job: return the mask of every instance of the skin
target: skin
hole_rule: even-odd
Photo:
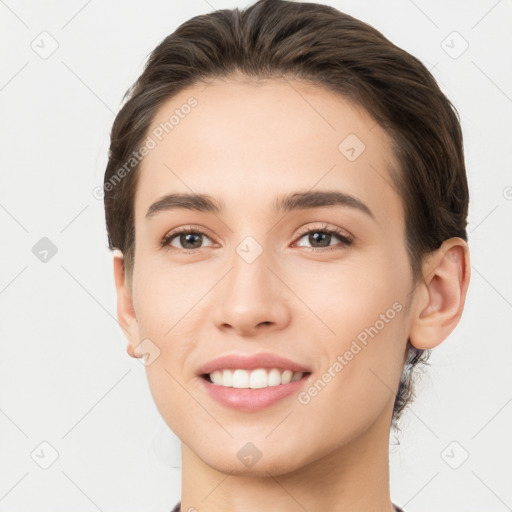
[[[193,85],[161,106],[152,124],[151,131],[194,95],[199,104],[143,159],[135,200],[135,262],[133,276],[124,273],[122,254],[114,257],[119,322],[126,328],[129,355],[141,357],[141,340],[149,338],[161,353],[146,369],[151,392],[162,417],[182,442],[182,510],[235,511],[393,511],[389,490],[388,447],[393,404],[402,371],[408,337],[417,348],[433,348],[443,341],[460,321],[469,280],[469,254],[467,244],[459,238],[450,239],[424,260],[423,279],[414,284],[406,248],[403,203],[392,184],[389,170],[396,167],[388,136],[363,109],[329,91],[304,82],[273,79],[257,83],[238,79]],[[240,412],[217,403],[202,389],[197,367],[226,353],[251,354],[270,351],[312,368],[311,382],[317,381],[348,348],[360,332],[372,325],[396,302],[404,307],[308,404],[301,404],[295,394],[261,411]],[[365,203],[374,216],[347,205],[276,214],[270,209],[275,197],[292,192],[322,189],[347,193]],[[218,214],[179,209],[146,217],[149,206],[169,192],[206,193],[222,199],[226,210]],[[184,238],[175,237],[172,248],[161,246],[160,241],[175,228],[192,225],[205,232],[193,254],[185,254]],[[321,230],[324,225],[351,234],[354,242],[345,246],[334,234],[328,243],[334,251],[298,232],[302,228]],[[365,151],[354,161],[349,161],[337,147],[351,132],[365,143]],[[249,235],[258,242],[264,252],[250,264],[235,249]],[[243,465],[236,454],[250,440],[263,455],[253,467]]]

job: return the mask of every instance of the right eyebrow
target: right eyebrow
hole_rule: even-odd
[[[146,214],[146,218],[151,217],[162,211],[171,211],[177,209],[186,209],[199,211],[202,212],[219,213],[223,210],[222,202],[206,194],[171,193],[163,197],[151,205]]]

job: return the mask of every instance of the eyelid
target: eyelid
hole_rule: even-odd
[[[305,235],[311,232],[326,232],[337,237],[341,240],[341,245],[351,245],[354,240],[354,235],[345,230],[336,226],[331,227],[324,222],[321,226],[305,226],[299,230],[294,239],[294,245]],[[163,237],[160,243],[163,248],[169,247],[176,250],[189,253],[196,252],[205,247],[197,249],[181,249],[170,246],[170,243],[176,236],[182,233],[192,233],[205,236],[210,239],[213,243],[212,245],[217,243],[206,228],[202,227],[198,227],[191,225],[185,225],[172,230]],[[317,248],[313,247],[300,247],[313,252],[323,252],[331,250],[339,249],[339,244],[335,244],[337,245]]]
[[[171,240],[182,233],[192,233],[206,236],[215,243],[215,237],[211,236],[208,230],[202,226],[199,227],[191,225],[185,225],[172,230],[165,234],[161,240],[160,245],[165,248],[167,246],[168,246],[178,250],[185,251],[193,251],[197,253],[198,249],[183,249],[175,248],[170,245]]]
[[[344,229],[336,226],[331,226],[323,222],[321,226],[316,226],[312,227],[310,226],[306,226],[300,230],[296,237],[300,238],[311,231],[316,232],[314,231],[322,232],[324,231],[332,233],[347,239],[352,242],[354,240],[354,236],[351,233]]]
[[[354,240],[354,236],[349,232],[338,227],[330,227],[325,222],[319,227],[305,227],[297,236],[296,240],[293,244],[294,247],[306,234],[313,232],[322,232],[326,233],[337,238],[341,241],[334,245],[330,245],[323,247],[308,247],[298,246],[310,253],[329,254],[333,251],[338,251],[345,250],[353,244]]]

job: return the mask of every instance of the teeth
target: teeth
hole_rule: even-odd
[[[293,375],[293,372],[289,370],[285,370],[282,375],[281,378],[281,383],[284,384],[290,383]]]
[[[249,373],[243,370],[238,370],[238,369],[233,372],[232,387],[235,388],[249,388]],[[223,385],[223,380],[222,383]]]
[[[267,387],[268,385],[267,372],[263,369],[256,369],[250,373],[249,378],[249,388],[253,389],[257,389]],[[236,370],[245,373],[249,373],[242,370]]]
[[[214,384],[226,387],[258,389],[282,384],[286,384],[302,379],[303,372],[294,372],[287,370],[282,371],[274,367],[268,371],[262,367],[251,371],[240,369],[230,370],[232,369],[217,370],[209,374],[211,380]]]
[[[281,384],[281,373],[278,369],[274,368],[275,369],[271,369],[268,375],[268,386],[276,386]]]
[[[294,382],[301,379],[303,375],[303,373],[299,372],[295,372],[292,377],[291,380],[291,382]]]

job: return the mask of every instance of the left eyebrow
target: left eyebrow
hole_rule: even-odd
[[[272,205],[274,214],[286,213],[295,210],[320,208],[322,207],[345,206],[359,210],[373,218],[375,217],[368,206],[359,199],[351,195],[337,191],[308,191],[304,192],[296,192],[285,196],[277,197]],[[220,214],[224,207],[222,201],[209,195],[204,194],[172,193],[163,197],[151,205],[146,214],[147,218],[151,217],[162,211],[170,211],[178,209],[186,209],[209,213]]]
[[[308,191],[304,192],[298,192],[278,198],[274,202],[273,207],[274,213],[287,212],[294,210],[319,208],[322,207],[345,206],[357,209],[374,218],[373,214],[369,207],[359,199],[351,195],[337,191]]]

